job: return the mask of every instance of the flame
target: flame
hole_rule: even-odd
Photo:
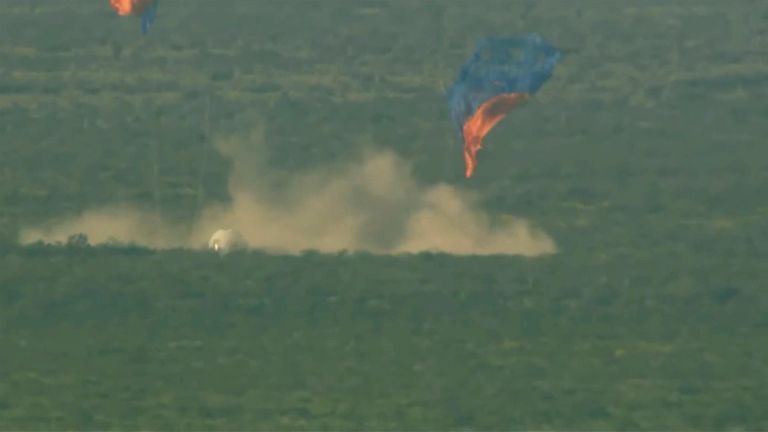
[[[145,8],[151,4],[155,0],[109,0],[112,7],[118,14],[122,16],[135,15],[139,15],[143,12]]]
[[[464,152],[464,156],[466,164],[466,169],[465,178],[471,178],[476,164],[476,154],[482,147],[482,141],[489,131],[511,111],[520,101],[524,100],[529,96],[525,93],[505,93],[493,97],[484,102],[470,118],[465,121],[463,128],[463,134],[465,146]]]

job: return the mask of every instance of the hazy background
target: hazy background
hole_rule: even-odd
[[[141,38],[138,19],[117,17],[104,0],[7,0],[0,3],[0,367],[0,430],[174,429],[367,430],[504,429],[758,430],[768,428],[766,366],[768,251],[768,148],[768,4],[763,1],[482,1],[326,1],[164,0],[150,36]],[[465,181],[444,92],[480,36],[521,34],[536,31],[566,53],[555,73],[534,99],[514,111],[488,135],[474,178]],[[257,249],[221,256],[200,250],[214,229],[237,225]],[[66,242],[68,234],[83,231],[106,246],[40,244],[35,239]]]

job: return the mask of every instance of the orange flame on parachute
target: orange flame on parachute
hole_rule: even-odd
[[[118,14],[122,16],[135,15],[139,15],[143,12],[145,8],[151,4],[155,0],[109,0],[112,7]]]
[[[505,93],[493,97],[484,102],[470,118],[465,121],[463,128],[463,134],[465,146],[464,152],[464,156],[466,164],[466,170],[465,177],[469,179],[472,175],[476,165],[476,154],[482,147],[482,143],[483,139],[492,128],[500,121],[521,101],[529,96],[525,93]]]

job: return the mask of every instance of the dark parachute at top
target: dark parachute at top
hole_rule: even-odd
[[[466,164],[466,177],[470,178],[476,165],[476,153],[481,148],[484,136],[520,102],[537,92],[550,77],[561,56],[561,52],[553,46],[545,42],[540,35],[534,33],[521,37],[490,37],[482,39],[477,45],[473,54],[461,68],[456,81],[448,93],[451,116],[460,138],[464,143],[464,156]]]

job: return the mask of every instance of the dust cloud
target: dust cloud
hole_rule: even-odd
[[[503,254],[533,256],[556,253],[555,242],[546,234],[523,219],[489,215],[480,208],[476,196],[448,185],[426,186],[418,184],[412,175],[410,165],[389,151],[364,151],[357,162],[327,166],[301,174],[284,175],[267,166],[267,149],[259,132],[250,136],[222,139],[217,142],[217,149],[232,160],[233,168],[227,185],[232,199],[230,204],[206,207],[198,219],[185,227],[165,221],[152,212],[119,205],[89,210],[79,216],[51,221],[43,225],[21,229],[19,242],[65,242],[71,234],[85,233],[91,244],[115,242],[136,244],[158,249],[173,248],[203,248],[212,233],[221,228],[233,228],[241,232],[250,247],[277,253],[295,254],[306,250],[331,251],[365,251],[381,254],[414,253],[428,251],[465,255]]]

